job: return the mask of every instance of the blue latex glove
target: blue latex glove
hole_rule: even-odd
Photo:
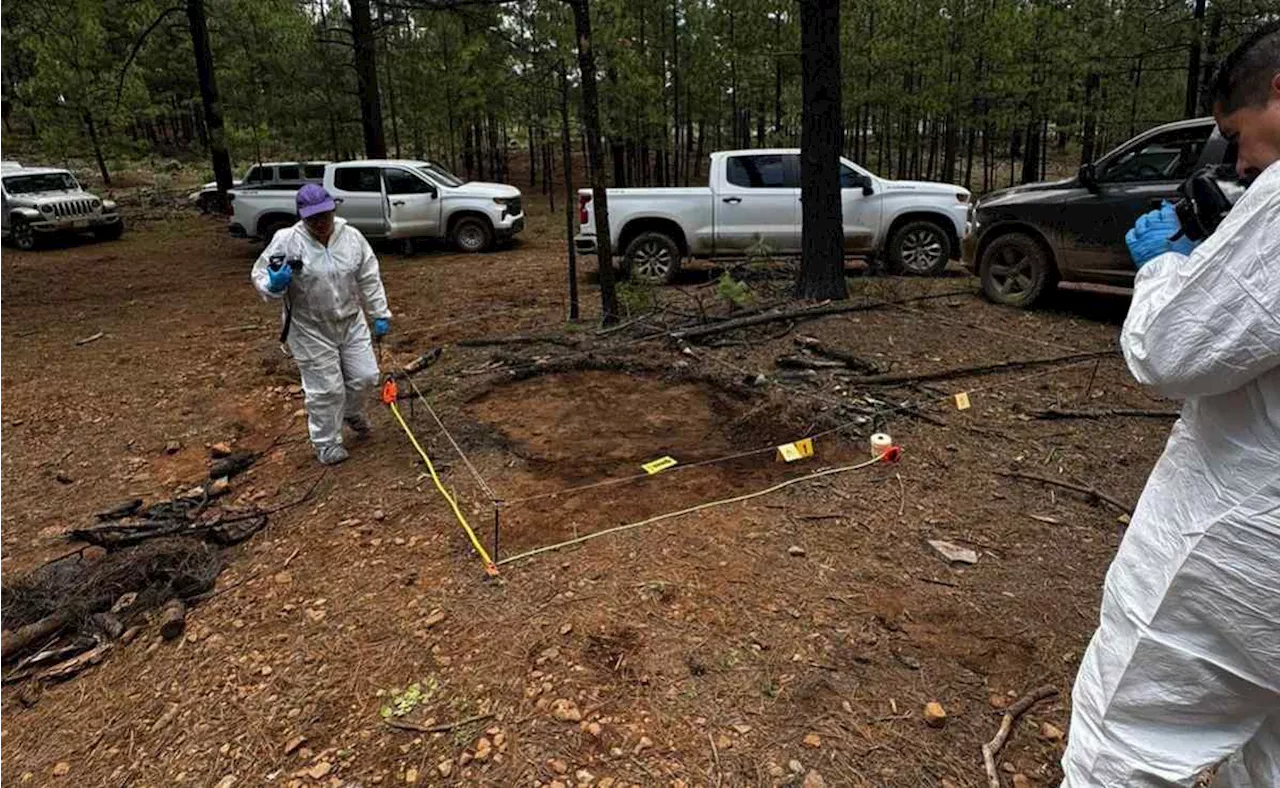
[[[287,290],[291,282],[292,274],[292,267],[286,264],[276,269],[268,268],[268,290],[273,293],[279,294]]]
[[[1190,254],[1198,244],[1183,236],[1174,241],[1169,240],[1173,236],[1178,234],[1181,228],[1173,205],[1165,200],[1160,208],[1142,215],[1131,229],[1126,233],[1125,240],[1136,267],[1140,269],[1153,258],[1170,251],[1186,255]]]
[[[390,330],[390,318],[376,318],[374,322],[374,328],[373,332],[375,337],[382,337],[388,334]]]

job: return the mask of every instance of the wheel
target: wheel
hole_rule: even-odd
[[[478,253],[488,250],[492,245],[495,238],[490,224],[486,221],[477,217],[468,216],[460,219],[455,223],[452,234],[452,241],[458,250],[465,253]]]
[[[106,241],[119,239],[122,235],[124,230],[124,223],[122,218],[115,223],[94,229],[93,234],[97,239]]]
[[[1056,283],[1057,274],[1044,249],[1035,238],[1023,233],[1011,233],[993,240],[983,252],[978,268],[983,293],[990,300],[999,304],[1024,308],[1032,306]]]
[[[937,275],[945,269],[951,257],[951,245],[946,231],[937,223],[927,220],[914,220],[906,223],[897,229],[890,240],[887,250],[886,261],[891,271],[895,273],[923,276]]]
[[[206,214],[213,213],[215,209],[216,194],[200,194],[195,201],[195,207],[200,214]]]
[[[266,218],[260,223],[259,238],[265,243],[270,243],[277,232],[293,225],[294,223],[291,219],[281,216],[274,216]]]
[[[627,246],[623,256],[623,269],[636,281],[653,284],[668,284],[673,281],[679,269],[681,255],[678,243],[667,234],[656,231],[639,233]]]
[[[31,251],[35,249],[37,245],[37,240],[36,233],[27,220],[20,217],[16,217],[12,220],[11,231],[11,238],[14,244],[19,250],[26,251]]]

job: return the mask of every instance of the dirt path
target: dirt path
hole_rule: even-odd
[[[829,785],[981,785],[981,747],[998,726],[995,703],[1049,682],[1063,693],[1030,711],[1002,757],[1035,784],[1056,785],[1061,744],[1038,735],[1041,721],[1066,729],[1070,683],[1095,620],[1102,576],[1119,538],[1116,514],[1073,493],[995,476],[1006,469],[1088,480],[1125,501],[1135,501],[1169,426],[1153,420],[1037,421],[1026,414],[1046,406],[1159,408],[1113,358],[1063,369],[1017,371],[878,395],[925,400],[930,421],[897,412],[883,425],[906,450],[902,462],[834,476],[508,566],[490,583],[388,415],[378,411],[376,435],[326,477],[313,504],[283,515],[234,553],[214,598],[194,608],[186,638],[152,649],[144,637],[26,708],[6,689],[2,714],[10,742],[3,778],[72,785],[237,785],[441,783],[647,785],[798,784],[813,770]],[[249,288],[250,245],[227,238],[220,223],[190,217],[140,226],[119,241],[3,255],[3,567],[7,578],[65,549],[57,534],[119,498],[164,496],[203,473],[211,441],[258,449],[286,430],[284,447],[236,483],[236,496],[284,498],[318,473],[306,445],[294,370],[274,346],[275,314]],[[775,414],[708,384],[642,374],[590,371],[532,378],[463,398],[460,372],[487,362],[495,350],[454,348],[425,379],[446,421],[504,501],[638,472],[637,464],[669,453],[685,463],[763,447],[803,433],[847,394],[798,379],[772,393],[789,406]],[[402,363],[428,347],[466,338],[557,329],[565,311],[556,217],[536,216],[519,247],[476,258],[443,252],[382,258],[395,318],[391,352]],[[965,295],[813,321],[797,330],[907,372],[1105,348],[1114,342],[1125,304],[1071,293],[1053,311],[1013,313]],[[865,455],[865,436],[851,432],[818,440],[818,457],[791,467],[767,454],[505,507],[503,541],[514,551],[756,488]],[[795,350],[790,335],[767,345],[736,345],[688,356],[660,341],[644,344],[640,355],[659,368],[772,374],[774,356]],[[486,540],[493,509],[419,407],[413,421]],[[441,734],[406,733],[379,723],[379,707],[415,681],[426,695],[411,718],[493,717]],[[970,286],[956,279],[858,281],[858,296],[866,299]],[[979,551],[975,567],[949,568],[926,540],[958,541]],[[946,706],[948,725],[927,728],[920,710],[931,699]],[[974,407],[958,412],[947,396],[968,389]]]

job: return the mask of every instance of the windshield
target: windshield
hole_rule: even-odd
[[[22,194],[55,191],[73,191],[80,188],[71,173],[56,172],[5,177],[3,180],[5,188],[10,194]]]
[[[464,181],[442,166],[433,162],[429,162],[416,167],[419,171],[425,174],[435,183],[451,187],[455,187],[463,185]]]

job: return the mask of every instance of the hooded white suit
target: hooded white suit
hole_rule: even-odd
[[[1137,275],[1132,305],[1122,332],[1123,350],[1134,377],[1165,396],[1185,401],[1180,416],[1142,495],[1131,524],[1106,577],[1100,624],[1084,656],[1074,690],[1070,742],[1063,760],[1066,786],[1191,786],[1197,773],[1228,756],[1235,756],[1219,773],[1219,785],[1280,786],[1280,161],[1258,176],[1217,230],[1189,256],[1169,252],[1147,263]]]
[[[277,232],[253,266],[251,280],[265,300],[278,300],[287,295],[292,304],[292,323],[287,342],[290,351],[300,370],[305,397],[310,439],[319,452],[342,441],[342,419],[353,419],[361,415],[365,394],[378,383],[379,372],[373,349],[365,311],[373,318],[390,318],[376,256],[362,233],[337,217],[327,248],[319,243],[301,222]],[[270,257],[281,252],[289,259],[301,258],[303,262],[284,293],[272,293],[268,288],[268,265]]]

